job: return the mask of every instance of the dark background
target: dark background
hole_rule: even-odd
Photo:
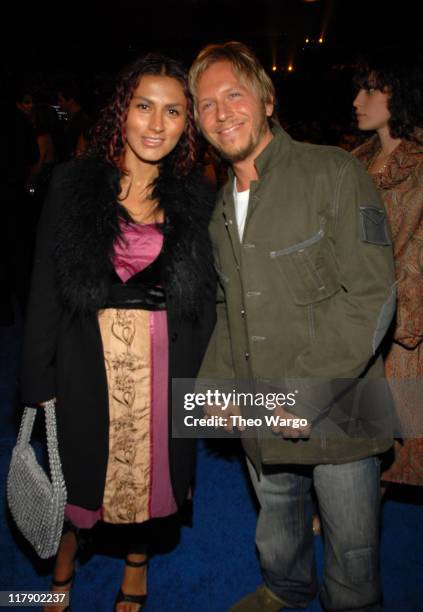
[[[88,0],[84,2],[35,2],[27,6],[18,3],[12,8],[2,5],[2,34],[3,56],[6,60],[6,73],[3,82],[13,88],[15,81],[25,81],[37,92],[47,97],[57,80],[69,75],[78,79],[84,90],[86,107],[94,116],[110,94],[114,74],[136,56],[145,52],[159,50],[189,63],[204,44],[229,40],[242,40],[253,48],[274,78],[278,93],[280,117],[288,126],[315,121],[329,129],[330,123],[339,122],[345,127],[351,124],[352,74],[361,54],[371,49],[398,46],[421,46],[421,21],[418,14],[419,1],[388,2],[379,0],[258,0],[254,2],[223,0],[152,0],[105,2]],[[294,68],[292,72],[286,71],[290,62]],[[277,65],[277,72],[272,72],[272,64]],[[323,35],[323,44],[317,41]]]

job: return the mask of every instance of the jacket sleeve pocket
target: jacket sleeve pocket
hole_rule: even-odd
[[[376,245],[387,246],[391,245],[385,211],[383,209],[373,206],[360,206],[361,227],[360,229],[362,242],[365,242]]]

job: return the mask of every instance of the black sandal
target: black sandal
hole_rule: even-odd
[[[74,579],[75,575],[74,571],[71,576],[67,579],[63,580],[56,580],[53,576],[52,581],[52,586],[61,587],[65,587],[71,584]],[[71,610],[70,605],[69,605],[64,608],[62,612],[70,612]],[[64,591],[67,592],[70,596],[70,588],[69,591]],[[55,591],[58,592],[64,592],[62,591]]]
[[[147,594],[137,595],[133,595],[124,593],[120,588],[115,599],[114,609],[116,610],[117,605],[122,602],[139,604],[140,607],[139,610],[144,606],[147,598]],[[139,562],[125,560],[125,565],[135,568],[146,566],[148,562],[148,558],[144,560]]]

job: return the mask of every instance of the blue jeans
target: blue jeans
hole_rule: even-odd
[[[264,581],[268,588],[282,599],[287,607],[307,607],[318,592],[314,554],[312,522],[313,507],[310,491],[313,482],[318,501],[324,538],[325,562],[324,578],[320,593],[321,601],[325,610],[348,612],[372,612],[380,610],[381,594],[378,563],[380,499],[379,460],[374,457],[339,465],[323,464],[312,466],[263,466],[263,473],[258,477],[252,464],[247,460],[251,478],[261,507],[257,524],[256,539]]]

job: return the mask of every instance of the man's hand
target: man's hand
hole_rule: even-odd
[[[309,423],[306,427],[296,427],[285,425],[272,425],[272,431],[276,434],[281,434],[285,438],[307,438],[310,436],[311,426]],[[278,406],[273,410],[272,409],[272,414],[279,419],[283,419],[288,422],[292,423],[294,419],[298,421],[300,417],[285,410],[282,407]]]

